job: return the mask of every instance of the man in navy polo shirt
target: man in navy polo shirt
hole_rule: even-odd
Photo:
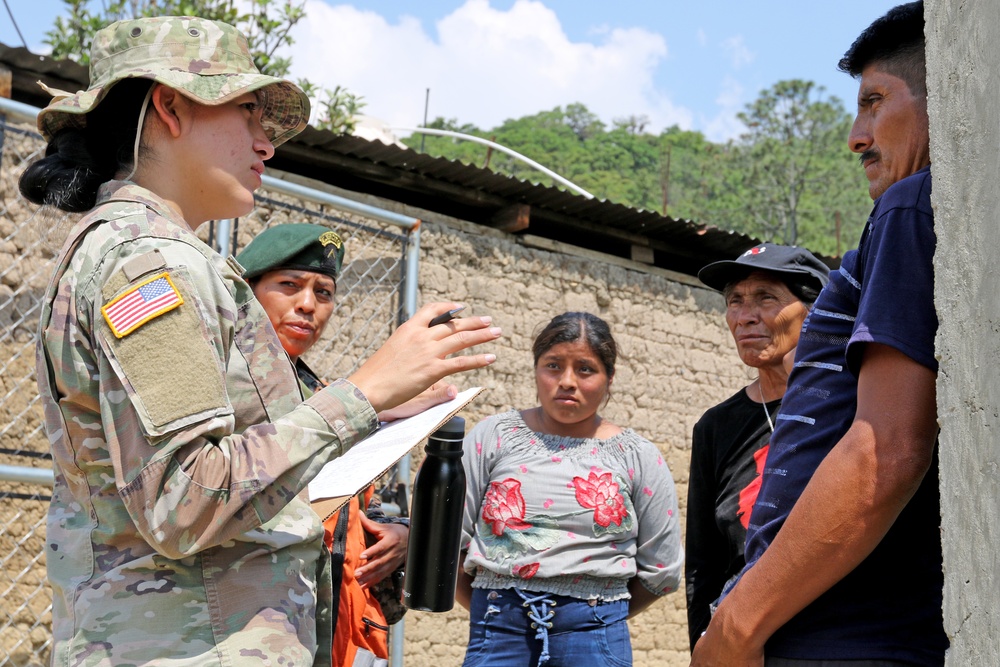
[[[848,143],[860,156],[875,204],[857,250],[847,253],[805,321],[748,530],[747,565],[737,582],[728,586],[709,627],[696,646],[691,665],[786,667],[794,665],[869,667],[942,664],[948,643],[942,624],[942,585],[935,387],[937,366],[933,348],[937,321],[933,300],[934,237],[926,96],[922,2],[895,7],[864,31],[840,62],[840,69],[860,79],[857,116]]]

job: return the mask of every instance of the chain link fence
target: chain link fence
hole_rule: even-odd
[[[78,216],[33,206],[20,197],[16,182],[27,165],[44,154],[45,143],[31,124],[13,116],[3,116],[0,108],[0,363],[0,600],[0,667],[47,665],[51,643],[51,593],[45,577],[45,520],[51,486],[51,463],[34,372],[34,353],[41,302],[60,244]],[[402,216],[384,215],[381,220],[343,210],[367,210],[362,206],[336,207],[335,197],[298,186],[292,188],[268,178],[251,215],[243,219],[203,225],[198,234],[213,247],[243,248],[257,233],[274,224],[305,222],[328,226],[345,240],[347,251],[343,273],[338,281],[335,312],[322,339],[305,359],[320,374],[330,378],[346,376],[385,341],[400,321],[409,315],[415,301],[416,252],[419,248],[418,227],[401,228]]]

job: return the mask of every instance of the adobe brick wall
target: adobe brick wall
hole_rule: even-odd
[[[461,387],[481,385],[489,389],[463,414],[471,425],[485,416],[514,407],[529,407],[535,404],[530,347],[534,332],[554,315],[567,310],[588,310],[609,321],[622,351],[611,401],[602,414],[616,423],[631,427],[658,445],[673,474],[684,514],[691,428],[701,413],[746,383],[749,377],[734,352],[732,340],[723,322],[721,297],[678,274],[558,244],[532,244],[529,239],[364,196],[364,202],[422,218],[419,301],[452,300],[467,302],[471,313],[490,314],[505,336],[489,348],[499,357],[492,367],[461,377]],[[17,201],[15,180],[20,172],[18,161],[33,151],[30,140],[10,136],[5,151],[0,196],[0,305],[0,360],[6,365],[0,384],[6,398],[0,402],[0,445],[37,451],[48,449],[40,424],[40,406],[34,402],[33,339],[38,320],[34,305],[43,292],[53,254],[73,220],[40,211],[26,224],[33,212]],[[18,585],[24,600],[32,600],[18,617],[0,615],[0,641],[15,664],[31,665],[43,663],[50,616],[42,612],[46,596],[33,593],[44,578],[44,557],[34,560],[44,538],[43,503],[29,502],[2,514],[7,529],[0,538],[3,553],[18,552],[7,564],[11,577],[34,561],[33,569]],[[645,667],[688,664],[683,587],[631,622],[635,665]],[[468,613],[458,608],[447,614],[409,612],[405,620],[405,664],[409,667],[440,667],[460,664],[467,638]],[[333,359],[343,346],[325,340],[326,353],[308,358],[319,371],[336,373],[345,361]],[[252,217],[240,222],[240,243],[245,244],[261,227]],[[25,465],[24,459],[3,456],[2,464]],[[347,263],[357,260],[370,263],[378,258],[352,257],[349,243]],[[19,547],[14,544],[29,531],[33,538]],[[7,491],[24,492],[18,485],[0,485]],[[420,462],[419,452],[414,452],[413,471]],[[345,194],[312,181],[310,185]],[[378,245],[366,252],[381,252]]]
[[[534,333],[554,315],[567,310],[587,310],[609,321],[622,352],[613,388],[613,398],[602,414],[616,423],[631,427],[658,445],[672,471],[681,501],[682,518],[687,487],[691,428],[702,412],[746,384],[749,377],[736,355],[732,339],[724,323],[721,296],[706,289],[683,283],[666,272],[569,248],[557,253],[525,246],[512,235],[452,220],[426,223],[422,229],[420,276],[420,303],[436,300],[464,301],[472,313],[491,315],[505,336],[491,348],[499,357],[492,367],[461,377],[461,387],[481,385],[489,388],[464,414],[470,426],[485,416],[514,407],[530,407],[536,404],[530,348]],[[682,666],[688,663],[685,596],[682,587],[630,622],[636,667]],[[436,667],[460,664],[467,641],[468,613],[459,607],[445,615],[410,611],[405,618],[405,664],[409,667]]]

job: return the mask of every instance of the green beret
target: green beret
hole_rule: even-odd
[[[288,269],[315,272],[330,276],[335,280],[339,277],[345,251],[343,242],[339,235],[325,226],[311,224],[282,224],[267,229],[260,234],[237,255],[236,260],[245,268],[244,279],[249,280],[273,270]]]

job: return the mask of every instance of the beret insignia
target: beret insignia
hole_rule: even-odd
[[[325,247],[332,244],[338,250],[342,247],[343,243],[338,234],[332,231],[327,231],[320,235],[318,240],[321,245]]]

